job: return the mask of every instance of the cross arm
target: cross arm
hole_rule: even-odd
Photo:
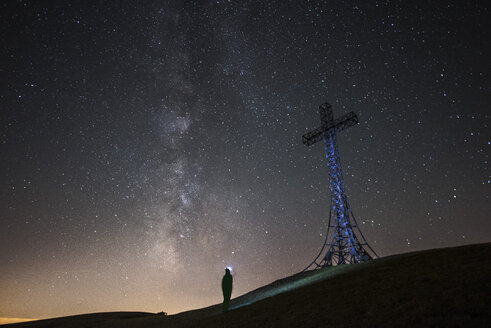
[[[307,133],[302,136],[302,140],[303,144],[309,146],[323,139],[323,135],[333,129],[335,132],[339,132],[358,123],[357,115],[353,112],[350,112],[340,117],[328,124],[325,124]]]
[[[321,126],[307,133],[302,136],[302,141],[305,145],[309,146],[323,139],[324,126]]]
[[[339,132],[358,123],[358,119],[356,114],[354,112],[350,112],[336,119],[326,130],[333,128],[338,132]]]

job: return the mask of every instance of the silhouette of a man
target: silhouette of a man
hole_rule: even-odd
[[[225,269],[225,274],[222,279],[222,290],[224,299],[223,304],[223,312],[229,311],[228,310],[230,303],[231,296],[232,290],[233,279],[229,269],[227,269],[229,268]]]

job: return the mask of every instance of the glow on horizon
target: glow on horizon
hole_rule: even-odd
[[[30,318],[16,318],[4,317],[0,317],[0,325],[7,324],[24,322],[33,321],[39,320],[40,319]]]

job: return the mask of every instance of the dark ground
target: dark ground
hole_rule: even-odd
[[[231,327],[491,327],[491,243],[443,249],[438,249],[392,256],[361,264],[337,267],[300,274],[280,280],[232,300],[232,310],[224,314],[219,313],[220,304],[206,308],[168,316],[137,312],[99,313],[22,323],[4,326],[19,328],[78,327]]]

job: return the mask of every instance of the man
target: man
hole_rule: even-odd
[[[223,304],[223,312],[229,311],[228,310],[230,303],[232,288],[233,279],[229,269],[227,267],[225,270],[225,274],[222,280],[222,290],[224,299]]]

